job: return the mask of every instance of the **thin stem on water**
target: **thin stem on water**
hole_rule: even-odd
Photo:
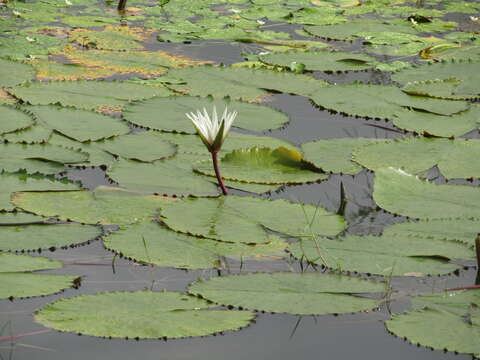
[[[212,154],[212,158],[214,170],[217,178],[218,183],[221,188],[224,195],[228,195],[228,192],[224,184],[223,180],[221,176],[220,171],[218,164],[218,151],[212,151],[211,154]]]

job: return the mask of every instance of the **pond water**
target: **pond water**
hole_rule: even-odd
[[[460,262],[460,268],[448,275],[388,277],[366,274],[360,278],[391,281],[391,299],[373,310],[335,315],[294,315],[255,311],[256,319],[245,328],[208,336],[158,340],[110,339],[53,330],[35,322],[32,315],[47,304],[66,298],[112,291],[163,290],[186,292],[189,285],[196,280],[239,274],[266,272],[302,272],[304,264],[289,256],[267,261],[247,259],[243,261],[227,258],[221,269],[190,270],[148,265],[123,258],[106,249],[99,237],[89,243],[64,249],[29,253],[64,262],[64,268],[51,270],[44,273],[81,276],[81,286],[77,289],[68,288],[57,294],[22,299],[0,300],[0,359],[30,360],[85,359],[217,359],[309,359],[313,358],[344,359],[471,359],[472,355],[459,354],[416,345],[387,331],[384,323],[394,314],[410,310],[412,296],[441,292],[447,289],[475,285],[478,270],[473,258]],[[264,87],[273,91],[259,103],[288,115],[288,124],[269,130],[234,128],[231,134],[262,135],[283,140],[297,146],[320,139],[399,139],[413,134],[385,119],[375,120],[376,114],[361,116],[354,109],[350,117],[342,113],[344,109],[325,105],[314,94],[276,90],[284,84]],[[389,225],[408,221],[416,217],[406,213],[384,210],[373,199],[375,176],[373,171],[364,169],[352,174],[341,174],[335,171],[322,181],[288,185],[262,194],[254,194],[231,187],[231,194],[243,197],[251,196],[268,200],[282,199],[323,208],[334,214],[344,205],[340,213],[348,223],[341,235],[379,235]],[[167,51],[174,55],[226,65],[236,64],[265,51],[266,43],[280,40],[250,39],[247,43],[239,41],[182,39],[190,43],[177,42],[171,29],[172,42],[158,42],[155,36],[165,34],[152,20],[171,16],[153,12],[157,3],[132,2],[131,6],[154,14],[145,22],[154,30],[139,42],[148,51]],[[361,71],[312,71],[306,73],[316,79],[339,85],[359,82],[380,85],[399,84],[392,81],[390,72],[378,68]],[[105,166],[69,167],[55,177],[80,182],[83,189],[94,190],[100,186],[123,186],[108,177]],[[479,186],[477,175],[444,178],[442,170],[435,166],[422,174],[436,184],[468,185],[473,189]],[[306,40],[300,31],[305,26],[325,25],[299,21],[289,24],[267,19],[265,30],[289,33],[296,40]],[[115,70],[102,77],[108,80],[125,80],[136,76],[146,79],[157,75],[142,69],[119,70],[122,65],[115,65]],[[477,26],[471,16],[478,15],[479,3],[471,1],[473,13],[450,12],[442,20],[457,21],[459,26]],[[329,45],[354,54],[365,53],[364,40],[342,41],[331,39]],[[76,24],[74,20],[61,17],[55,23],[31,16],[28,21],[44,21],[41,26],[62,26],[81,27],[102,30],[92,24]],[[393,60],[422,62],[411,50],[401,56],[370,54],[377,61],[387,61],[390,66]],[[119,21],[112,4],[101,4],[105,17],[114,24]],[[479,32],[471,31],[473,61],[478,61]],[[61,55],[52,50],[49,61],[56,60],[62,63],[74,62],[67,51]],[[440,23],[429,35],[445,36],[454,30]],[[475,142],[480,134],[478,122],[464,133]],[[10,93],[24,105],[37,103],[13,89]],[[129,123],[129,133],[136,136],[148,132],[146,128]],[[208,95],[211,89],[203,83],[192,95]],[[477,84],[467,106],[475,106],[480,92]],[[222,7],[246,6],[243,1],[219,2]],[[273,0],[245,2],[259,7],[277,2]],[[322,267],[309,266],[305,272],[329,273]],[[330,2],[311,1],[307,3],[319,10]],[[90,2],[81,3],[95,16],[101,16]],[[4,6],[2,21],[11,20],[10,10]],[[20,57],[14,59],[5,56],[0,46],[0,57],[15,61],[31,61]],[[426,6],[431,12],[442,7],[434,2]],[[119,230],[117,225],[105,225],[104,232]],[[174,78],[167,84],[177,91],[179,86]],[[134,18],[127,18],[131,25],[141,25]],[[282,6],[294,6],[296,1],[285,1]],[[26,13],[27,2],[16,9]],[[365,18],[373,21],[376,16],[367,13]],[[113,109],[114,117],[121,117],[117,109]],[[413,108],[430,114],[436,111]],[[433,137],[427,130],[424,134],[428,140]],[[406,17],[395,14],[392,21]],[[392,46],[406,47],[404,41]],[[79,49],[88,53],[89,47],[78,47]],[[369,106],[377,108],[373,97]],[[287,242],[294,242],[293,237],[286,236]],[[434,46],[426,40],[423,47]],[[13,85],[4,85],[7,92]],[[298,18],[312,15],[301,13]],[[297,7],[294,18],[302,8]],[[51,72],[49,79],[56,79]]]

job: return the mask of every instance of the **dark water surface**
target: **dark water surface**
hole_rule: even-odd
[[[50,272],[83,276],[82,285],[78,290],[68,289],[63,294],[23,300],[0,300],[0,338],[44,330],[46,332],[12,340],[0,342],[0,359],[31,360],[139,359],[144,360],[170,359],[174,360],[193,359],[197,360],[234,359],[279,359],[372,360],[380,359],[457,360],[471,359],[471,356],[435,351],[411,344],[388,333],[382,322],[390,317],[386,305],[374,312],[337,316],[299,316],[259,313],[255,324],[237,332],[227,332],[223,335],[177,340],[111,340],[47,330],[32,320],[33,311],[60,298],[116,290],[163,289],[184,291],[189,283],[200,277],[206,278],[231,272],[284,271],[298,270],[298,263],[249,261],[240,269],[240,263],[229,262],[229,269],[219,273],[215,270],[189,271],[136,265],[126,260],[116,258],[112,263],[113,254],[103,248],[101,241],[97,240],[88,245],[42,254],[66,262],[65,268]],[[335,175],[320,183],[288,187],[264,196],[272,199],[282,198],[320,205],[330,210],[337,210],[340,204],[340,183],[344,185],[347,198],[346,217],[349,223],[348,232],[357,234],[380,233],[385,225],[405,220],[378,209],[371,196],[373,179],[370,172],[365,171],[355,176]],[[385,122],[346,117],[317,109],[303,96],[273,95],[266,104],[287,113],[291,121],[284,128],[265,132],[269,136],[285,139],[298,145],[304,142],[322,138],[368,137],[373,138],[395,138],[404,134]],[[440,291],[446,288],[474,284],[476,272],[472,266],[457,275],[421,278],[392,278],[393,290],[390,311],[397,312],[408,309],[410,295]],[[244,45],[211,42],[204,44],[161,44],[156,47],[204,59],[227,63],[240,61]],[[68,172],[69,178],[81,181],[86,189],[109,184],[101,169],[72,170]],[[328,81],[349,82],[356,80],[375,82],[389,81],[375,72],[328,75]]]

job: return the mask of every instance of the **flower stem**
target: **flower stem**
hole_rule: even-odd
[[[218,183],[221,188],[224,195],[226,195],[229,193],[228,192],[223,182],[223,180],[221,176],[220,171],[218,164],[218,159],[217,154],[218,156],[218,151],[212,151],[211,154],[212,154],[212,158],[214,170],[217,178]]]

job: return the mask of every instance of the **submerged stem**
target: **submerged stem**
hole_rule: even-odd
[[[218,183],[221,188],[224,195],[226,195],[229,193],[228,192],[223,182],[223,180],[221,176],[220,171],[218,164],[218,151],[212,151],[211,154],[212,154],[212,158],[214,170],[217,178]]]

